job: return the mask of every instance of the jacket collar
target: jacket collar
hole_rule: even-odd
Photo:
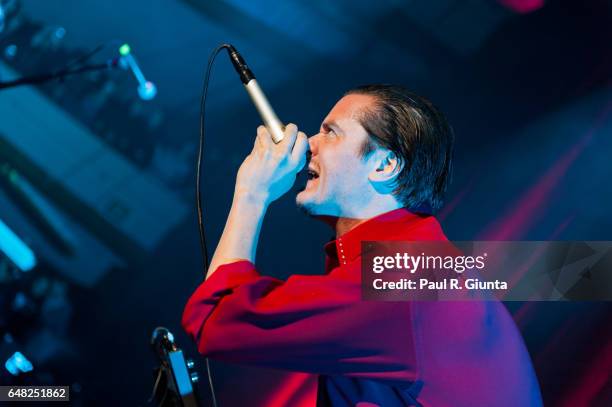
[[[401,240],[417,240],[422,238],[418,234],[412,238],[406,234],[406,230],[411,229],[419,223],[426,219],[431,219],[436,230],[442,237],[443,235],[435,218],[429,215],[412,212],[405,208],[400,208],[395,210],[381,214],[362,223],[334,240],[327,243],[324,248],[326,253],[332,262],[341,265],[345,265],[361,255],[361,241],[368,241]],[[431,240],[430,233],[427,233],[427,236],[423,236],[423,240]]]

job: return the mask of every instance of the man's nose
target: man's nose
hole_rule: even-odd
[[[308,138],[308,140],[310,149],[309,153],[311,155],[309,156],[316,155],[318,151],[318,138],[319,134],[317,134]]]

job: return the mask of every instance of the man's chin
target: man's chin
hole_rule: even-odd
[[[303,212],[309,214],[310,214],[310,206],[309,201],[304,195],[304,191],[300,191],[296,196],[295,202],[297,207]]]
[[[332,228],[336,228],[335,227],[338,217],[336,216],[324,213],[325,211],[323,206],[311,201],[300,200],[296,198],[296,204],[300,210],[308,216],[312,218],[323,222]]]
[[[317,216],[317,207],[318,207],[310,193],[304,190],[297,194],[296,199],[296,204],[299,209],[306,214],[310,216]]]

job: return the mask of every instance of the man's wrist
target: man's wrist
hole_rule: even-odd
[[[270,194],[260,193],[256,193],[252,191],[247,190],[237,189],[234,194],[233,204],[241,206],[247,206],[252,209],[264,211],[266,210],[269,204],[268,199]]]

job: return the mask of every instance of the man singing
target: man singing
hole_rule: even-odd
[[[496,301],[446,302],[382,302],[361,300],[361,241],[389,240],[406,241],[447,240],[432,212],[439,208],[450,176],[453,134],[443,115],[429,101],[398,86],[370,85],[349,90],[326,116],[317,135],[308,138],[292,124],[286,127],[284,140],[275,145],[266,129],[260,125],[253,150],[238,171],[232,207],[205,280],[190,298],[183,314],[183,328],[196,339],[200,353],[215,359],[319,375],[316,406],[455,406],[478,407],[542,405],[537,381],[521,336],[503,305]],[[297,195],[296,203],[313,217],[323,219],[335,229],[336,240],[325,244],[326,268],[324,275],[311,276],[295,275],[284,281],[260,275],[254,264],[259,234],[267,207],[291,188],[299,171],[304,167],[308,149],[311,153],[306,188]]]

